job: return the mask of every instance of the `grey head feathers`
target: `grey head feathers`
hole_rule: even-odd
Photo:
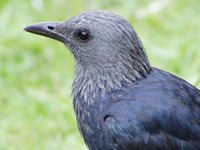
[[[85,29],[89,31],[91,35],[91,39],[85,43],[81,43],[73,39],[75,37],[71,36],[70,39],[71,43],[67,44],[73,54],[75,58],[76,66],[76,76],[73,85],[73,92],[75,96],[79,91],[86,101],[87,97],[86,93],[89,93],[95,89],[99,89],[103,92],[114,90],[121,87],[124,82],[128,85],[133,85],[134,80],[142,78],[148,73],[149,73],[151,69],[141,41],[132,27],[128,22],[121,17],[115,14],[105,11],[90,11],[77,16],[72,18],[66,22],[71,31],[75,31],[79,29]]]

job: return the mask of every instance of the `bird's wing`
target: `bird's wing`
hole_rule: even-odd
[[[104,120],[103,131],[106,136],[106,140],[110,140],[110,146],[113,149],[132,150],[133,149],[139,150],[148,149],[152,150],[156,149],[165,150],[200,150],[200,115],[199,98],[198,93],[194,93],[195,90],[192,90],[192,87],[183,82],[180,82],[180,84],[184,84],[185,89],[180,90],[183,86],[175,88],[179,86],[167,85],[171,82],[166,83],[165,87],[161,87],[157,83],[153,82],[146,82],[145,86],[140,86],[132,90],[127,90],[113,94],[110,99],[110,103],[105,107],[104,114]]]
[[[166,150],[170,149],[178,150],[182,147],[187,148],[189,150],[198,146],[198,150],[200,149],[200,119],[195,117],[193,113],[185,107],[180,110],[174,108],[174,110],[160,109],[158,108],[145,106],[145,104],[122,101],[116,103],[109,107],[109,111],[105,111],[103,131],[108,139],[107,140],[111,141],[113,149],[117,149],[128,150],[137,149],[142,150],[146,148],[159,149]],[[138,108],[132,108],[136,106]]]

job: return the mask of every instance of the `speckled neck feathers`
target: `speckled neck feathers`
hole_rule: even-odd
[[[73,96],[75,97],[80,96],[86,103],[90,104],[94,103],[92,101],[95,97],[94,93],[101,92],[99,93],[104,93],[119,89],[124,86],[129,87],[134,85],[134,81],[144,78],[151,70],[151,68],[148,62],[149,61],[135,62],[133,61],[132,63],[127,60],[126,64],[123,64],[123,62],[119,62],[115,64],[112,65],[114,66],[107,66],[99,70],[98,67],[96,68],[86,70],[78,68],[77,67],[75,79],[73,83]],[[89,97],[90,96],[93,95],[93,99],[87,97]]]

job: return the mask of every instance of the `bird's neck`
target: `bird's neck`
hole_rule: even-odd
[[[115,65],[98,69],[98,67],[97,66],[95,70],[94,67],[92,70],[90,69],[77,68],[76,72],[76,76],[74,81],[73,84],[73,95],[76,99],[76,97],[80,97],[82,99],[86,102],[91,104],[92,103],[91,96],[92,96],[94,100],[95,94],[110,92],[121,88],[122,87],[128,87],[133,86],[135,81],[144,78],[151,70],[151,68],[148,63],[148,66],[142,65],[138,68],[137,66],[136,69],[128,67],[129,66],[119,67],[120,66],[115,64]]]

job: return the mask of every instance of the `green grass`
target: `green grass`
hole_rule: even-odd
[[[189,1],[185,0],[170,1],[164,8],[158,12],[152,13],[147,11],[144,17],[139,16],[137,12],[145,12],[154,1],[152,0],[135,0],[131,1],[127,0],[98,0],[94,1],[90,0],[76,0],[78,1],[71,0],[67,1],[63,0],[51,1],[34,0],[30,1],[22,0],[1,0],[0,5],[0,97],[0,150],[11,150],[15,149],[26,150],[44,149],[51,150],[61,150],[68,149],[73,150],[86,149],[78,131],[72,105],[71,87],[74,71],[73,59],[69,51],[62,44],[49,39],[23,32],[24,27],[33,23],[41,21],[62,21],[87,10],[96,9],[106,9],[120,14],[130,21],[141,38],[145,47],[152,65],[169,71],[183,78],[199,87],[200,69],[200,9],[198,0]]]

